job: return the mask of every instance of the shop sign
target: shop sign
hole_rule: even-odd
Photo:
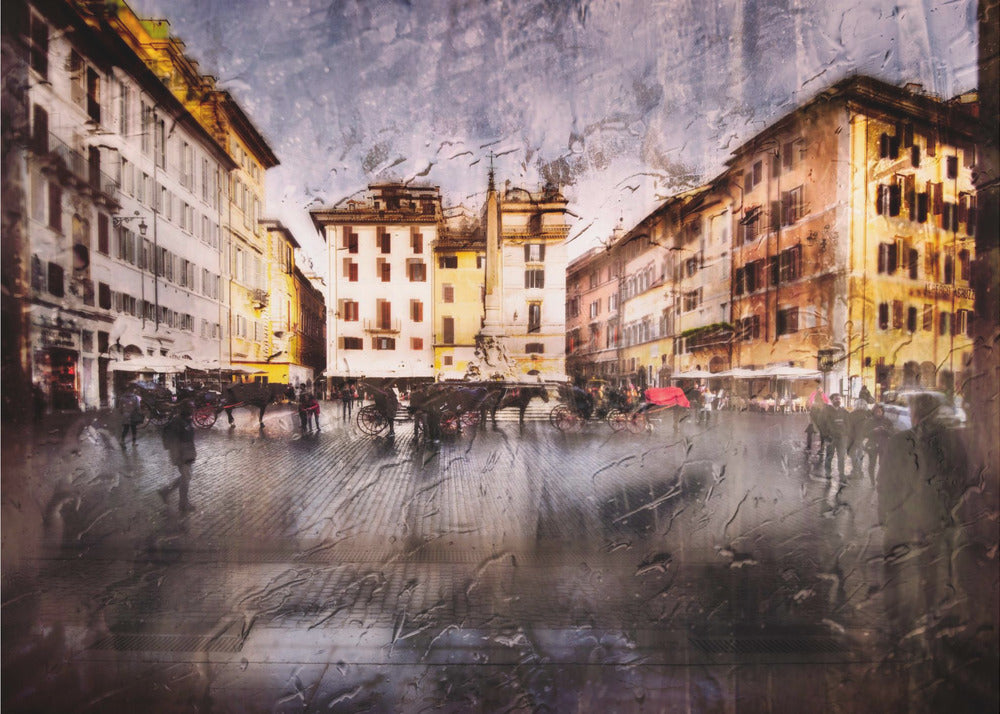
[[[914,289],[910,291],[911,296],[918,296],[930,298],[942,298],[951,299],[953,292],[955,298],[960,299],[974,300],[974,293],[972,289],[965,287],[954,287],[945,283],[925,283],[922,288]]]
[[[62,348],[78,350],[77,339],[79,335],[77,331],[64,328],[46,328],[42,327],[39,332],[41,345],[48,348]]]

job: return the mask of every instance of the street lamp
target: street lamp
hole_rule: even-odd
[[[133,216],[121,215],[113,215],[112,218],[113,226],[117,228],[138,218],[140,221],[137,227],[141,236],[145,237],[148,227],[141,215],[139,211],[135,211]]]

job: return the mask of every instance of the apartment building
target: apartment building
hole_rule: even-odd
[[[483,326],[485,298],[485,236],[477,216],[451,209],[446,211],[441,232],[434,247],[432,320],[434,325],[434,372],[438,379],[480,378],[476,357],[476,338]]]
[[[591,250],[572,261],[567,268],[566,329],[566,373],[575,381],[597,379],[612,380],[619,373],[618,356],[620,333],[618,318],[618,302],[620,291],[620,275],[619,264],[609,247],[602,245]],[[612,235],[609,241],[609,245],[620,239],[620,235]]]
[[[310,216],[327,245],[328,283],[326,301],[330,309],[327,324],[327,378],[334,383],[347,379],[368,378],[394,379],[401,387],[434,379],[433,258],[442,213],[439,187],[396,183],[371,184],[362,200],[346,200],[336,206],[311,209]]]
[[[799,365],[827,370],[827,389],[856,394],[863,382],[875,391],[907,385],[951,387],[971,356],[972,293],[969,282],[976,209],[971,170],[974,163],[975,109],[972,96],[946,102],[911,87],[898,88],[864,76],[842,81],[740,146],[729,163],[728,181],[741,187],[743,207],[734,227],[733,320],[737,333],[733,355],[737,366]]]
[[[27,210],[21,219],[30,259],[30,371],[33,381],[45,391],[49,409],[93,408],[109,402],[117,367],[128,358],[218,358],[220,342],[220,206],[217,190],[220,178],[233,167],[229,157],[125,40],[123,29],[141,37],[144,25],[124,6],[91,8],[83,3],[27,3],[11,4],[5,33],[20,45],[27,68],[29,135],[24,137]],[[198,176],[186,169],[195,159],[206,169]]]
[[[499,249],[498,262],[500,325],[495,327],[502,339],[513,376],[529,375],[552,380],[565,380],[566,292],[566,269],[568,261],[565,243],[569,229],[566,212],[567,201],[555,186],[547,185],[536,193],[520,188],[507,188],[497,206],[499,213]],[[489,239],[487,234],[487,311],[485,329],[490,328]],[[486,215],[488,234],[491,217]]]
[[[251,365],[271,382],[312,386],[314,379],[325,366],[325,361],[314,356],[318,348],[323,348],[321,339],[324,324],[321,294],[299,268],[296,262],[296,252],[300,246],[290,230],[279,221],[268,219],[260,222],[264,232],[266,250],[265,263],[268,272],[266,284],[266,358]],[[320,304],[317,310],[316,301],[318,294]]]

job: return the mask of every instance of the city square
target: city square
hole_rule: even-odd
[[[136,710],[193,706],[212,711],[597,710],[619,709],[741,711],[767,700],[778,712],[805,702],[817,711],[835,711],[863,697],[887,711],[931,711],[955,697],[977,712],[996,699],[989,654],[993,633],[975,626],[985,614],[970,604],[992,586],[980,576],[990,557],[981,546],[980,501],[968,494],[966,546],[954,557],[956,594],[926,619],[908,642],[896,642],[886,628],[887,587],[874,488],[865,474],[829,479],[805,448],[805,415],[717,411],[706,424],[655,419],[648,433],[616,432],[596,421],[577,433],[561,433],[543,418],[511,419],[444,439],[440,445],[414,442],[410,422],[399,421],[395,439],[367,436],[325,401],[318,433],[302,434],[293,409],[273,407],[260,430],[254,413],[238,410],[235,428],[221,422],[198,433],[191,515],[181,515],[155,491],[175,474],[154,426],[142,430],[136,445],[119,446],[114,413],[43,432],[27,450],[25,492],[6,492],[4,523],[5,563],[4,635],[17,643],[5,661],[5,705],[18,710]]]

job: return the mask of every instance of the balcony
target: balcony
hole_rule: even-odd
[[[43,160],[43,171],[56,174],[63,183],[74,184],[78,187],[92,192],[96,199],[101,200],[110,207],[119,207],[118,195],[120,187],[118,181],[100,170],[98,162],[92,161],[79,152],[71,148],[52,133],[45,137],[34,137],[31,143],[32,148]]]
[[[251,304],[255,310],[262,310],[268,305],[269,295],[269,291],[258,288],[251,290]]]
[[[384,321],[380,320],[375,321],[369,320],[364,320],[363,327],[366,333],[373,334],[398,334],[401,329],[401,321],[397,320]]]

